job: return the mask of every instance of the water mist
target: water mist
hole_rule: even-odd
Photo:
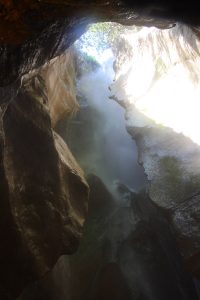
[[[127,132],[125,127],[124,110],[120,105],[113,100],[109,99],[110,94],[109,89],[109,85],[113,82],[114,73],[112,68],[114,59],[111,50],[107,50],[107,57],[97,69],[82,76],[78,82],[77,86],[81,109],[77,116],[71,122],[69,131],[71,131],[70,136],[74,139],[69,141],[72,151],[83,168],[86,173],[93,173],[100,177],[110,190],[113,191],[116,182],[120,182],[126,185],[131,189],[137,191],[144,187],[146,181],[142,167],[137,163],[137,149],[135,143]]]

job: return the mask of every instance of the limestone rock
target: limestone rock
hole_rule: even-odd
[[[176,246],[172,231],[170,229],[167,218],[162,210],[156,205],[144,194],[136,194],[130,193],[130,204],[125,206],[123,205],[117,209],[110,219],[107,228],[107,238],[110,243],[110,250],[112,261],[117,263],[121,270],[132,296],[131,299],[193,299],[198,299],[191,280],[183,267],[181,258]]]
[[[70,294],[71,289],[70,285],[71,279],[71,272],[69,262],[69,257],[66,255],[62,255],[59,259],[53,269],[49,272],[40,280],[30,285],[24,290],[22,294],[17,300],[43,300],[47,299],[52,300],[58,300],[71,299],[71,292]]]
[[[114,297],[122,300],[124,295],[129,299],[181,299],[198,299],[191,279],[185,271],[180,254],[177,249],[175,240],[164,211],[156,205],[144,194],[135,194],[129,190],[128,195],[128,188],[123,192],[120,185],[120,194],[121,200],[117,202],[111,198],[102,183],[96,176],[89,177],[89,183],[91,191],[89,203],[93,205],[92,210],[86,224],[84,237],[80,249],[75,255],[70,257],[71,275],[71,285],[72,283],[71,295],[72,299],[89,299],[94,300],[102,298],[108,299]],[[105,210],[105,199],[112,200]],[[98,201],[96,204],[96,191],[101,191],[98,195]],[[100,201],[103,205],[100,209]]]
[[[59,121],[75,113],[78,109],[78,104],[76,100],[76,81],[75,83],[76,76],[75,51],[73,48],[69,48],[64,54],[50,61],[41,71],[43,79],[45,80],[46,91],[48,99],[48,104],[50,111],[50,115],[52,123],[52,127],[55,128]]]
[[[179,25],[175,28],[164,32],[156,30],[146,30],[139,32],[130,39],[123,37],[123,42],[128,44],[119,51],[116,64],[116,80],[111,87],[115,99],[126,108],[127,129],[136,142],[139,154],[138,160],[143,167],[149,181],[149,195],[152,201],[166,211],[177,240],[178,246],[187,266],[194,276],[200,276],[199,262],[200,244],[200,212],[199,192],[200,182],[200,146],[192,140],[192,137],[187,137],[187,127],[182,124],[191,125],[197,116],[193,109],[193,118],[187,118],[191,113],[189,109],[184,111],[184,107],[189,107],[196,103],[195,96],[198,91],[195,84],[200,79],[200,74],[197,66],[200,62],[198,50],[195,45],[199,44],[198,38],[185,26]],[[174,76],[169,82],[170,74],[175,74],[179,65],[182,71],[176,82]],[[173,128],[171,120],[178,120],[179,116],[183,116],[178,124],[179,129]],[[180,96],[184,86],[191,89],[186,90],[186,95]],[[126,54],[128,50],[128,60],[122,61]],[[140,76],[142,80],[141,85],[136,81]],[[170,85],[159,85],[166,80]],[[150,51],[148,45],[153,45]],[[158,113],[153,115],[153,109]],[[197,134],[194,138],[199,139]],[[171,89],[172,85],[176,88]],[[176,107],[180,109],[175,111]]]
[[[107,224],[107,219],[113,208],[113,198],[105,186],[97,176],[91,174],[87,178],[90,189],[89,202],[88,208],[89,214],[85,223],[84,230],[84,234],[78,251],[73,255],[68,256],[66,255],[61,257],[51,272],[50,272],[40,281],[27,288],[21,296],[20,300],[44,300],[48,298],[50,300],[65,300],[66,298],[70,300],[90,299],[93,294],[93,289],[95,281],[95,274],[99,272],[99,268],[101,268],[105,261],[103,254],[103,237]]]
[[[63,140],[57,134],[52,131],[48,108],[43,90],[43,82],[40,77],[35,76],[25,80],[18,92],[1,114],[1,176],[0,200],[1,198],[0,234],[2,242],[0,249],[1,264],[0,281],[2,287],[10,297],[17,296],[26,285],[42,276],[51,269],[61,255],[73,253],[77,249],[87,208],[88,187],[83,174]]]
[[[196,13],[199,10],[194,5],[191,10],[187,9],[181,2],[174,4],[172,0],[170,4],[158,3],[155,5],[154,1],[131,2],[127,0],[121,2],[114,0],[109,2],[105,1],[92,1],[89,2],[82,0],[74,2],[73,0],[68,1],[52,0],[45,1],[23,0],[16,2],[12,0],[7,1],[1,0],[0,17],[1,15],[0,28],[1,54],[0,63],[1,74],[0,75],[0,85],[4,86],[12,83],[31,70],[40,67],[46,62],[64,52],[86,29],[86,27],[89,23],[98,21],[109,21],[118,22],[126,25],[151,26],[156,26],[160,28],[169,28],[176,21],[183,21],[195,25],[199,25],[199,19]]]

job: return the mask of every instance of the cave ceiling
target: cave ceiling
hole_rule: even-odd
[[[134,1],[89,1],[81,0],[77,1],[67,0],[0,0],[0,50],[1,52],[0,65],[1,72],[0,77],[0,85],[4,86],[14,82],[31,69],[39,67],[52,58],[60,54],[66,49],[85,31],[88,24],[92,22],[101,21],[109,21],[118,22],[125,25],[154,26],[161,28],[168,28],[178,21],[189,24],[195,28],[197,28],[200,22],[198,11],[198,7],[191,1],[186,4],[182,1],[150,1],[152,0]]]

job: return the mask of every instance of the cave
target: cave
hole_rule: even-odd
[[[0,28],[1,49],[0,114],[0,233],[1,237],[0,256],[0,295],[2,300],[98,300],[102,299],[153,300],[177,299],[200,300],[200,207],[199,202],[200,168],[200,138],[198,130],[198,103],[200,71],[199,34],[199,20],[198,7],[193,3],[154,1],[82,1],[24,1],[2,0],[0,10],[1,15]],[[89,54],[87,33],[93,37],[88,42],[95,49],[95,33],[101,45],[105,46],[104,37],[107,29],[112,40],[99,55],[100,60]]]

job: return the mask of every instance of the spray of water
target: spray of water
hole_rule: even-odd
[[[77,136],[77,138],[71,142],[71,146],[73,143],[80,144],[73,151],[77,159],[87,173],[93,173],[100,177],[110,190],[114,190],[116,183],[121,182],[128,186],[131,189],[137,191],[144,187],[146,180],[142,167],[137,163],[137,149],[135,143],[127,132],[125,127],[124,110],[119,104],[109,98],[110,94],[109,87],[113,80],[114,74],[112,66],[114,58],[111,50],[107,50],[106,56],[104,52],[104,60],[99,68],[95,71],[83,75],[80,79],[77,85],[78,93],[81,99],[85,101],[81,108],[80,112],[77,116],[75,123],[80,125],[81,129],[77,134],[71,134],[71,136]]]

